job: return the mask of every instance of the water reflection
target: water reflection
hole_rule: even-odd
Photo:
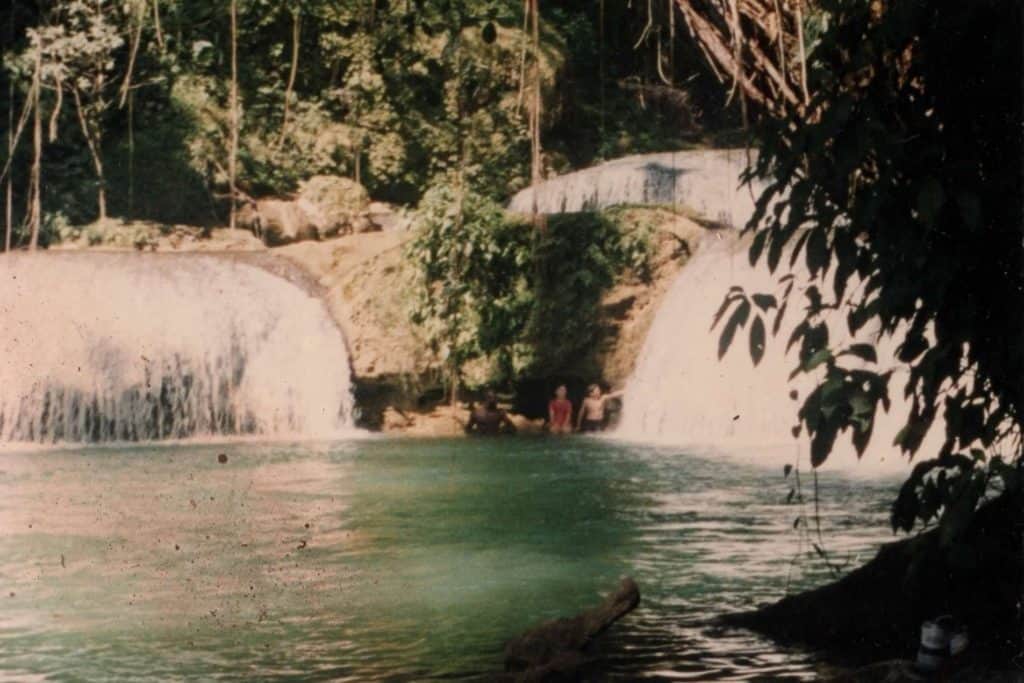
[[[799,546],[791,526],[798,509],[782,504],[788,489],[777,472],[672,451],[582,440],[365,441],[328,444],[249,443],[5,454],[0,467],[0,600],[0,674],[65,678],[291,678],[331,680],[477,678],[500,666],[501,643],[539,620],[572,614],[591,604],[623,574],[633,574],[642,588],[642,604],[601,643],[605,667],[611,679],[666,678],[701,680],[765,676],[812,677],[816,665],[807,654],[786,651],[749,633],[713,629],[708,617],[780,597],[788,580],[794,588],[824,579],[821,564],[790,563]],[[823,481],[822,522],[829,548],[840,557],[864,554],[885,538],[885,503],[892,483],[850,482],[837,478]]]

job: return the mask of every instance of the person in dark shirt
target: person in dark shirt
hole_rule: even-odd
[[[466,434],[492,436],[507,433],[511,434],[516,432],[515,426],[509,418],[507,413],[498,407],[496,397],[493,392],[488,392],[482,405],[476,406],[471,410],[470,416],[465,428]]]

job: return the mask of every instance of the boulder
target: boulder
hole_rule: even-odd
[[[313,177],[302,183],[296,202],[311,219],[316,226],[319,237],[323,239],[345,234],[360,232],[366,232],[377,229],[367,217],[367,210],[370,205],[369,195],[364,187],[355,181],[345,177],[320,175]]]
[[[288,200],[271,198],[257,200],[249,202],[239,210],[237,221],[240,226],[249,230],[269,246],[276,246],[306,240],[319,239],[319,231],[311,216],[296,202]]]
[[[334,176],[315,176],[302,183],[298,196],[291,198],[267,198],[249,201],[239,210],[238,219],[239,226],[250,231],[269,246],[277,246],[305,240],[321,240],[341,235],[381,230],[368,211],[371,205],[365,188],[351,179]]]
[[[367,210],[367,215],[370,221],[381,230],[388,232],[400,232],[409,230],[411,226],[412,220],[410,216],[405,213],[398,210],[391,205],[381,202],[371,202]]]

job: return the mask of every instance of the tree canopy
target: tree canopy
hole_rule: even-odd
[[[820,373],[821,381],[803,400],[798,419],[810,438],[813,465],[826,461],[840,433],[848,433],[860,454],[867,448],[879,411],[888,409],[891,391],[904,392],[912,407],[894,445],[911,458],[920,452],[924,436],[937,419],[946,424],[941,447],[916,465],[893,507],[892,527],[904,530],[939,519],[947,529],[963,530],[980,501],[988,496],[1021,491],[1021,405],[1024,380],[1024,248],[1022,244],[1020,11],[1013,4],[992,0],[974,2],[894,3],[821,1],[828,22],[807,62],[809,100],[797,103],[778,101],[782,115],[765,116],[757,132],[761,152],[751,173],[771,180],[747,229],[752,236],[749,259],[781,274],[779,295],[732,292],[722,308],[724,342],[749,322],[752,349],[764,340],[769,311],[781,320],[782,311],[805,299],[804,315],[787,342],[800,347],[798,373]],[[896,357],[910,370],[902,387],[893,381],[892,368],[881,366],[874,344],[844,342],[869,323],[896,344]],[[834,337],[824,319],[844,312],[850,336]],[[791,269],[801,258],[806,268]]]
[[[411,204],[456,165],[462,165],[471,190],[501,201],[525,185],[530,179],[529,83],[534,52],[519,0],[237,0],[238,190],[254,197],[287,194],[312,175],[331,174],[357,178],[376,199]],[[43,212],[52,222],[59,214],[78,224],[100,216],[106,199],[112,216],[213,225],[225,222],[232,143],[232,26],[229,0],[47,0],[14,0],[0,8],[0,21],[6,36],[0,98],[11,117],[0,121],[5,133],[16,133],[30,91],[37,52],[42,66],[40,110],[49,129],[42,143]],[[539,47],[536,53],[543,102],[544,172],[558,172],[629,152],[654,150],[698,140],[702,125],[714,129],[735,122],[707,104],[725,98],[693,46],[675,39],[675,26],[661,4],[650,15],[646,7],[577,0],[540,4]],[[24,172],[31,164],[30,127],[10,156],[16,208],[23,206],[28,190]]]

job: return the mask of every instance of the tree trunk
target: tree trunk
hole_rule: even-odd
[[[103,222],[107,220],[106,188],[104,167],[102,156],[101,141],[99,133],[92,130],[85,113],[77,87],[73,87],[72,92],[81,129],[91,156],[98,183],[97,192],[98,221]]]
[[[293,95],[299,63],[299,53],[301,33],[301,15],[299,9],[295,8],[293,12],[293,21],[292,52],[289,77],[284,98],[284,108],[282,124],[278,143],[279,147],[284,142],[290,117],[290,103]]]
[[[103,181],[100,181],[97,191],[98,215],[98,220],[101,222],[105,222],[107,218],[107,206],[105,186]],[[98,173],[102,174],[102,167],[100,166]]]
[[[13,226],[13,178],[9,174],[6,179],[5,202],[5,224],[4,251],[9,253],[11,246],[11,241]],[[15,90],[14,79],[9,76],[8,109],[8,150],[7,163],[11,163],[15,149],[14,138],[14,104]],[[15,39],[14,22],[14,13],[12,8],[9,15],[9,44],[13,44]]]
[[[162,48],[166,45],[164,40],[159,5],[160,0],[153,0],[154,28],[158,45]]]
[[[457,367],[453,362],[450,386],[450,404],[453,409],[457,406],[457,401],[459,385],[459,372]]]
[[[233,231],[236,227],[236,205],[237,157],[239,140],[238,81],[237,26],[237,0],[231,0],[230,8],[231,34],[231,92],[230,96],[231,118],[231,133],[229,161],[230,207],[229,226]]]
[[[539,216],[538,207],[537,189],[542,177],[541,158],[541,138],[540,134],[541,118],[541,67],[540,63],[541,55],[539,41],[539,0],[530,0],[531,25],[533,58],[533,99],[531,109],[530,131],[531,135],[531,185],[533,186],[532,215],[535,227],[539,228],[543,227]]]
[[[33,163],[31,171],[31,202],[29,212],[31,229],[30,250],[37,250],[41,221],[41,164],[43,135],[40,105],[42,54],[41,48],[37,48],[32,90],[33,108]]]
[[[806,76],[806,58],[802,25],[802,0],[781,3],[777,0],[747,0],[740,2],[695,5],[687,0],[675,0],[689,32],[716,75],[724,83],[731,83],[732,94],[739,93],[741,106],[746,107],[748,101],[771,115],[781,115],[790,108],[803,112],[809,99]],[[795,59],[787,58],[787,52],[797,52]]]
[[[11,246],[11,241],[13,226],[13,182],[12,177],[9,173],[6,180],[5,199],[5,224],[4,251],[9,253]],[[14,152],[14,96],[15,92],[13,79],[11,79],[9,88],[8,115],[8,160],[12,159]]]
[[[134,119],[134,94],[129,92],[128,105],[128,150],[129,154],[128,165],[128,181],[129,185],[128,190],[128,219],[134,219],[135,180],[134,178],[135,162]]]

